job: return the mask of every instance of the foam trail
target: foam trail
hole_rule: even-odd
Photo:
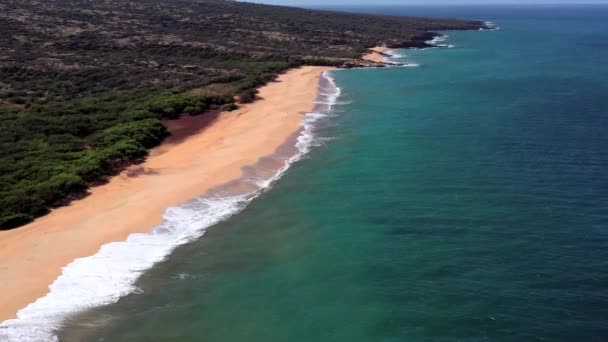
[[[388,51],[384,52],[390,56],[384,58],[385,63],[392,64],[391,68],[392,67],[407,67],[405,68],[414,67],[418,67],[421,65],[414,63],[405,63],[398,60],[406,58],[409,56],[400,53],[396,50],[386,50]]]
[[[397,59],[409,57],[407,55],[399,53],[397,50],[387,50],[385,53],[389,55],[390,55],[389,59]]]
[[[487,31],[496,30],[500,30],[500,27],[496,24],[490,21],[483,22],[487,28],[480,28],[479,31]]]
[[[425,42],[428,44],[436,46],[434,47],[447,48],[454,48],[454,46],[449,44],[438,44],[445,41],[450,37],[447,35],[440,35],[430,40]]]
[[[142,293],[135,285],[138,278],[155,264],[165,259],[176,247],[195,240],[203,236],[207,228],[232,216],[240,211],[250,202],[272,186],[275,181],[281,177],[290,166],[323,141],[315,132],[319,119],[328,118],[337,105],[342,91],[335,83],[330,73],[325,71],[322,78],[324,85],[320,87],[318,102],[314,111],[305,115],[300,133],[297,138],[295,154],[281,157],[284,165],[271,175],[264,178],[257,177],[246,180],[256,189],[244,194],[225,196],[223,194],[199,197],[182,205],[166,209],[163,215],[164,220],[149,233],[130,235],[126,241],[106,244],[94,255],[76,260],[62,268],[62,273],[49,288],[49,293],[16,313],[19,318],[5,321],[0,324],[0,342],[58,342],[57,332],[69,316],[88,309],[117,302],[120,298],[132,293]]]

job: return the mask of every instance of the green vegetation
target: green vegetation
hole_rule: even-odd
[[[175,118],[181,113],[197,114],[221,106],[233,105],[231,97],[191,95],[187,93],[170,93],[147,96],[130,93],[114,93],[100,98],[86,98],[53,106],[32,105],[28,110],[19,111],[4,108],[1,113],[3,133],[0,137],[0,207],[3,213],[0,222],[5,229],[21,224],[45,212],[48,207],[64,203],[66,194],[80,194],[86,190],[87,184],[97,181],[119,169],[126,164],[136,162],[147,155],[147,149],[158,145],[168,134],[161,118]]]
[[[289,68],[307,64],[340,66],[352,63],[368,48],[376,45],[405,46],[428,35],[427,30],[475,29],[484,25],[478,22],[365,15],[318,11],[217,0],[0,0],[0,167],[0,229],[9,229],[28,222],[52,208],[84,194],[88,186],[145,157],[148,149],[159,144],[168,134],[161,120],[178,118],[181,114],[198,115],[213,109],[236,110],[235,96],[243,103],[255,101],[257,87],[275,79],[277,74]]]

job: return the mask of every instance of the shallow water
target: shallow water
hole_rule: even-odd
[[[343,93],[331,119],[315,123],[315,140],[324,142],[304,160],[292,167],[282,179],[238,214],[208,230],[204,237],[180,247],[165,261],[144,274],[135,286],[141,290],[113,304],[73,316],[62,331],[62,341],[535,341],[599,341],[608,339],[608,98],[608,21],[608,7],[479,7],[400,9],[403,13],[466,17],[494,21],[500,31],[448,32],[451,49],[397,51],[403,61],[419,67],[339,71],[334,76]]]

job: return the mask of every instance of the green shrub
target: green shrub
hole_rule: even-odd
[[[0,230],[5,230],[15,228],[28,223],[32,221],[35,218],[31,215],[20,213],[11,213],[0,216]]]
[[[91,140],[91,144],[95,147],[108,147],[126,139],[131,139],[145,148],[153,147],[159,144],[168,134],[165,126],[157,119],[146,119],[144,120],[119,124],[96,134]]]
[[[255,101],[258,91],[254,89],[249,89],[244,91],[239,94],[239,101],[242,103],[250,103]]]
[[[240,107],[234,103],[230,103],[222,106],[222,111],[233,111],[238,109]]]
[[[88,184],[78,175],[62,173],[54,176],[50,179],[35,186],[35,192],[43,201],[49,205],[64,197],[65,194],[85,190]]]

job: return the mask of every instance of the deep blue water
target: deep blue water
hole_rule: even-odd
[[[334,138],[295,166],[269,191],[241,213],[211,229],[201,240],[178,249],[168,260],[147,273],[138,284],[145,293],[126,297],[116,304],[84,314],[65,328],[66,340],[73,341],[480,341],[608,341],[608,6],[463,7],[349,8],[356,11],[481,19],[496,22],[502,30],[478,32],[447,32],[452,49],[398,51],[420,67],[339,71],[333,74],[344,93],[342,101],[348,101],[319,133]]]

